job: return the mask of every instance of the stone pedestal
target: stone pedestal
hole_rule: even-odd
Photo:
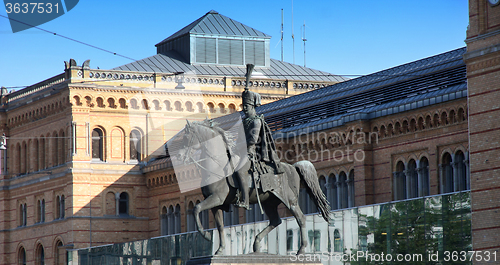
[[[280,255],[260,253],[253,253],[249,254],[245,254],[234,256],[211,256],[194,258],[188,261],[185,265],[263,265],[286,264],[299,264],[318,265],[322,264],[320,260],[312,261],[306,261],[305,257],[300,258],[300,259],[295,256],[287,255]]]

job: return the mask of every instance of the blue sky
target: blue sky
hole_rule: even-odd
[[[357,1],[339,0],[316,1],[294,0],[293,5],[294,12],[295,64],[304,65],[304,55],[301,28],[305,20],[306,26],[306,37],[307,67],[342,75],[364,75],[465,46],[466,29],[468,24],[468,0],[361,0]],[[285,20],[284,33],[285,61],[292,62],[291,13],[292,1],[237,1],[164,1],[156,0],[144,1],[87,0],[79,2],[74,9],[62,16],[38,27],[138,60],[156,54],[156,49],[154,45],[213,9],[224,15],[272,36],[271,43],[271,58],[280,59],[281,55],[280,33],[281,23],[281,9],[284,8]],[[31,85],[63,72],[64,62],[73,57],[80,65],[89,58],[91,68],[109,69],[132,61],[35,29],[12,33],[8,20],[0,16],[0,86],[13,87]],[[1,9],[0,14],[6,16],[6,9]]]

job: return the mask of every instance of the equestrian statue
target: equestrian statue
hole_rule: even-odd
[[[190,146],[181,150],[175,158],[186,163],[195,164],[201,175],[202,183],[201,191],[205,199],[194,207],[193,212],[197,229],[207,240],[211,240],[210,235],[202,226],[199,215],[201,211],[212,209],[219,235],[220,243],[219,247],[215,254],[222,254],[225,247],[225,238],[223,234],[223,211],[228,211],[231,204],[248,210],[250,205],[258,204],[269,218],[269,225],[256,236],[253,247],[253,252],[260,252],[260,242],[265,236],[282,222],[278,212],[277,207],[282,203],[288,208],[297,221],[300,231],[300,247],[297,254],[304,253],[308,241],[305,228],[305,217],[299,206],[299,189],[302,182],[325,221],[329,222],[330,207],[321,189],[315,168],[311,162],[306,160],[297,162],[293,165],[280,161],[270,129],[263,116],[257,114],[255,108],[261,105],[261,96],[257,93],[249,90],[248,86],[253,66],[247,64],[246,87],[242,94],[243,110],[245,117],[242,122],[243,126],[247,157],[240,157],[234,153],[235,141],[216,123],[212,119],[193,123],[188,121],[184,129],[183,146]],[[191,155],[197,151],[199,156],[206,158],[195,161]],[[207,181],[209,178],[216,181]]]

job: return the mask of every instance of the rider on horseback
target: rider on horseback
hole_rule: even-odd
[[[260,94],[249,90],[248,85],[250,76],[253,69],[253,65],[247,65],[247,80],[244,92],[242,93],[243,109],[245,116],[243,123],[247,146],[247,152],[251,165],[248,173],[243,171],[238,171],[236,174],[240,183],[241,196],[236,206],[249,210],[249,177],[254,177],[254,174],[264,175],[269,172],[271,175],[280,174],[284,172],[280,164],[280,160],[276,152],[275,144],[269,127],[265,120],[263,115],[256,115],[255,108],[261,105],[261,98]]]

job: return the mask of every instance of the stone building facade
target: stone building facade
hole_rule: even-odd
[[[319,180],[333,210],[470,190],[467,91],[466,69],[462,58],[466,48],[462,48],[356,79],[267,104],[257,109],[258,113],[263,114],[273,131],[281,161],[292,163],[302,160],[310,160],[317,170]],[[152,224],[158,236],[194,230],[191,210],[203,197],[199,190],[182,193],[176,180],[176,173],[168,157],[149,164],[143,168],[151,198],[150,216],[158,216]],[[235,208],[224,215],[225,226],[266,219],[255,205],[250,212]],[[316,208],[302,188],[300,206],[304,213],[315,213]],[[211,214],[201,213],[206,227],[215,227]],[[285,207],[280,207],[280,216],[291,216]]]
[[[217,117],[240,110],[241,94],[245,80],[245,62],[257,63],[252,87],[263,95],[263,104],[346,80],[339,76],[274,60],[269,58],[269,36],[219,14],[212,10],[189,26],[194,26],[216,19],[232,20],[234,25],[248,30],[247,36],[230,36],[223,32],[216,34],[203,32],[195,28],[174,33],[174,37],[159,44],[157,55],[110,70],[92,69],[88,60],[79,66],[73,58],[67,62],[63,73],[18,91],[8,93],[2,88],[0,116],[1,133],[5,134],[7,150],[1,150],[0,231],[0,264],[65,264],[67,258],[66,249],[86,247],[149,238],[159,234],[155,222],[159,215],[151,215],[153,194],[148,186],[141,167],[148,162],[165,155],[163,144],[183,126],[186,118],[197,120]],[[179,56],[186,46],[167,47],[170,42],[176,44],[179,39],[192,38],[200,43],[206,39],[220,41],[221,48],[225,39],[240,40],[246,47],[263,45],[256,56],[246,52],[245,61],[230,61],[224,65],[224,52],[219,52],[220,61],[191,61]],[[194,49],[198,46],[187,45]]]
[[[477,0],[470,0],[469,5],[469,17],[470,23],[467,32],[467,52],[464,56],[467,67],[469,110],[469,116],[471,175],[472,212],[472,235],[474,250],[499,253],[500,247],[500,229],[499,225],[500,217],[498,211],[500,204],[500,182],[499,177],[500,137],[498,132],[500,125],[498,117],[500,94],[500,6],[497,1]]]

